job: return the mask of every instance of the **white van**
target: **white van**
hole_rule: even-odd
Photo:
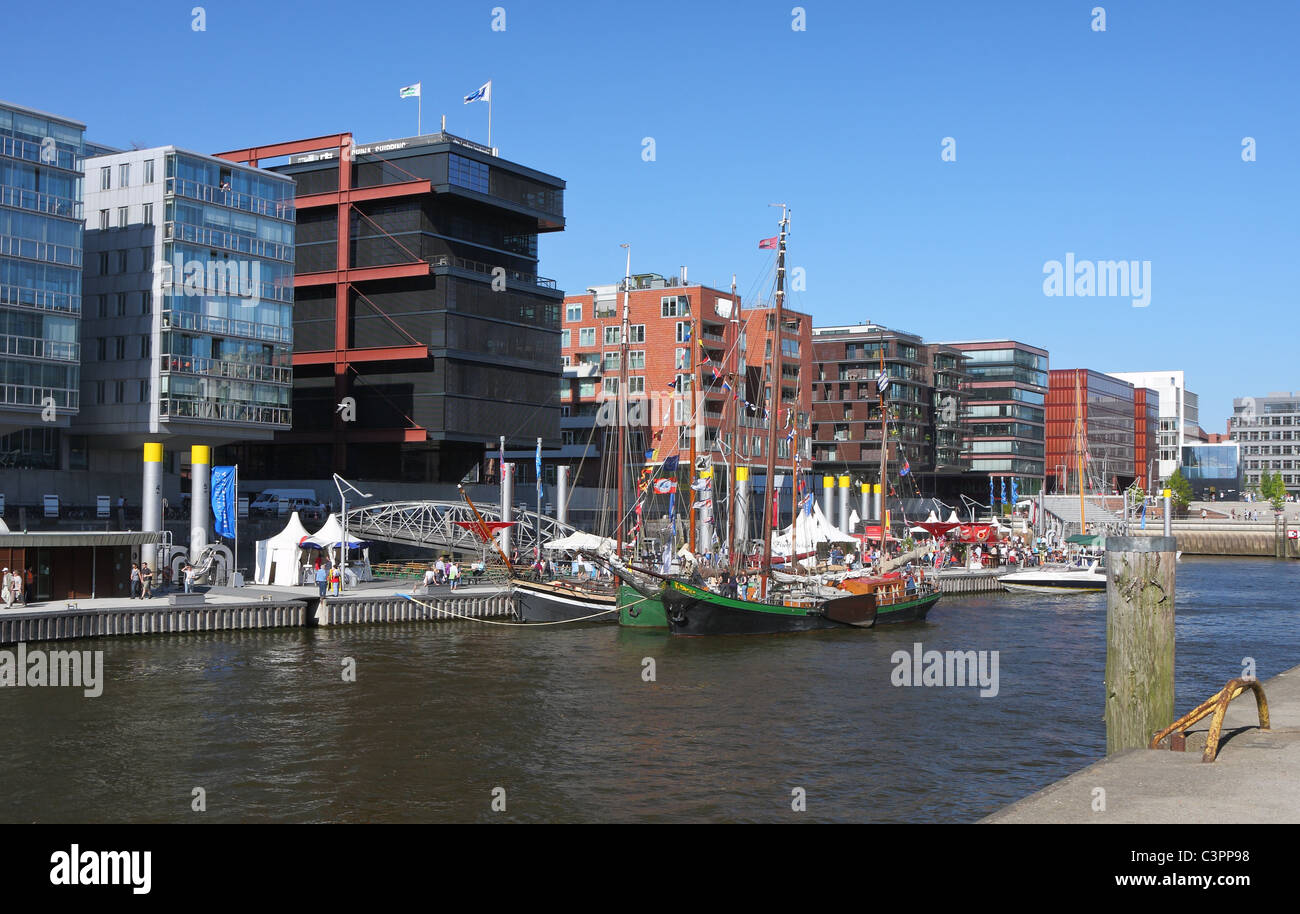
[[[296,488],[284,488],[282,489],[268,489],[260,493],[250,504],[250,514],[277,514],[280,501],[292,502],[296,500],[300,502],[318,503],[315,490]]]

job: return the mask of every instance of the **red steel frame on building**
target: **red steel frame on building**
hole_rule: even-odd
[[[217,153],[216,157],[257,167],[262,160],[334,149],[338,151],[338,189],[294,197],[297,210],[330,207],[337,209],[337,235],[336,270],[295,274],[294,288],[333,285],[335,289],[335,321],[333,350],[292,352],[293,366],[333,365],[336,401],[347,395],[347,374],[353,364],[408,361],[428,358],[427,345],[352,348],[348,333],[350,322],[350,294],[355,283],[428,275],[431,266],[423,260],[384,266],[352,268],[349,261],[351,215],[355,203],[433,193],[430,180],[416,179],[362,188],[353,188],[350,164],[353,139],[350,132]],[[428,431],[420,426],[395,429],[348,429],[349,442],[424,442]],[[335,433],[321,440],[333,444],[335,467],[343,467],[345,442],[338,433],[345,427],[336,413]],[[321,436],[310,433],[288,434],[294,440],[317,440]]]

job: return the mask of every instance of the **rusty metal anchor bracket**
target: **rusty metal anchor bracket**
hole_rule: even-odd
[[[1202,758],[1202,762],[1211,763],[1215,761],[1224,717],[1229,703],[1249,689],[1255,693],[1261,731],[1270,731],[1270,722],[1267,701],[1260,682],[1252,679],[1236,678],[1229,681],[1223,689],[1169,726],[1154,735],[1147,748],[1156,749],[1164,738],[1169,737],[1171,750],[1185,751],[1186,730],[1207,716],[1213,714]]]

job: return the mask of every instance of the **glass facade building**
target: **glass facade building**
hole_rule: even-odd
[[[1045,405],[1048,386],[1048,351],[1012,340],[962,341],[948,344],[966,357],[965,403],[962,416],[970,471],[987,476],[1016,478],[1018,495],[1038,494],[1044,484],[1046,452]],[[977,496],[987,494],[986,481],[974,491]]]
[[[1181,470],[1198,500],[1219,499],[1237,500],[1244,490],[1239,446],[1235,441],[1215,444],[1200,444],[1181,447]]]
[[[1050,490],[1058,494],[1078,492],[1078,450],[1076,420],[1082,408],[1085,486],[1087,491],[1110,491],[1126,489],[1136,478],[1135,456],[1137,439],[1135,394],[1133,385],[1097,371],[1083,369],[1051,370],[1046,412],[1047,461],[1053,472]]]
[[[295,212],[293,182],[276,174],[170,147],[99,155],[87,160],[87,303],[85,345],[89,347],[83,381],[83,415],[75,425],[85,435],[111,435],[119,446],[133,445],[162,434],[209,444],[267,437],[291,426]]]
[[[6,466],[45,466],[58,451],[58,429],[65,428],[80,408],[79,381],[83,248],[82,162],[84,154],[84,124],[0,101],[0,436],[0,457]]]

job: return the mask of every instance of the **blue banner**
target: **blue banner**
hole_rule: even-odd
[[[211,504],[215,520],[214,529],[218,536],[234,539],[236,535],[234,525],[236,515],[237,487],[236,478],[237,466],[219,466],[212,468],[210,484]]]

